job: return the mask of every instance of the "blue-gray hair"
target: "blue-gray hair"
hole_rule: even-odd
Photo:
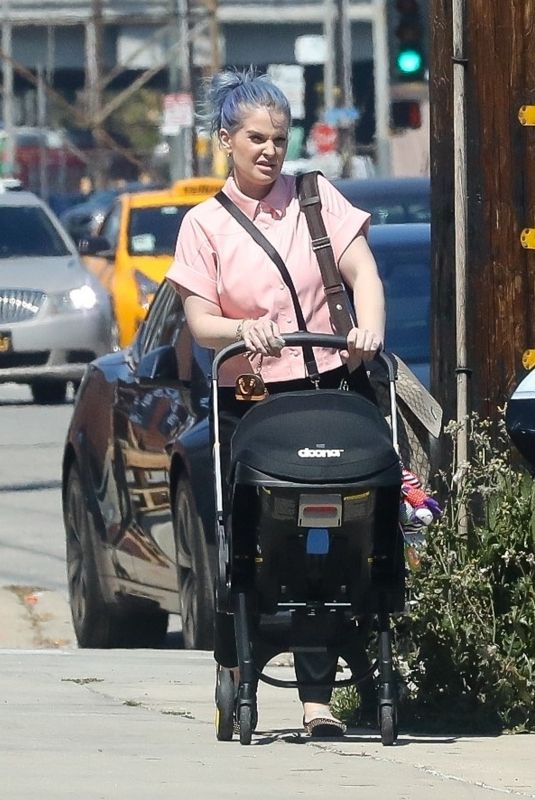
[[[232,133],[239,129],[242,124],[245,110],[251,108],[266,107],[282,114],[287,118],[289,126],[291,121],[291,113],[288,100],[283,92],[266,75],[258,73],[251,67],[243,71],[231,70],[222,71],[213,77],[208,91],[209,111],[208,115],[211,133],[217,133],[222,127]]]

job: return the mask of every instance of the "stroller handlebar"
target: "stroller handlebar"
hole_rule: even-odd
[[[342,350],[347,348],[347,341],[345,337],[333,334],[325,334],[306,332],[284,334],[285,346],[301,347],[308,346]],[[212,365],[212,380],[217,380],[219,368],[225,361],[232,357],[246,352],[246,346],[242,340],[228,345],[215,355]],[[396,380],[395,360],[390,354],[383,352],[378,352],[373,359],[383,363],[387,370],[390,383]]]
[[[232,357],[246,352],[246,346],[242,340],[231,344],[224,348],[215,355],[212,365],[212,383],[213,387],[212,408],[214,427],[214,458],[217,506],[216,511],[217,518],[223,526],[223,506],[222,502],[223,492],[223,484],[221,468],[219,436],[218,372],[222,363]],[[344,336],[304,332],[284,334],[285,346],[301,347],[306,346],[328,348],[342,350],[347,348],[347,341]],[[374,356],[374,361],[378,361],[384,365],[388,373],[392,438],[394,448],[399,454],[395,388],[397,364],[394,356],[383,352],[379,352]]]

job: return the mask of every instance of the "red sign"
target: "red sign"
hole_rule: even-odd
[[[317,122],[312,126],[310,134],[311,140],[318,154],[324,154],[336,151],[338,142],[338,135],[336,127],[324,122]]]

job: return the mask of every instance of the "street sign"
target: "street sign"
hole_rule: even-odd
[[[335,126],[325,122],[316,122],[312,127],[310,133],[310,140],[317,154],[323,154],[331,153],[336,151],[338,142],[338,134]]]
[[[322,35],[305,35],[296,37],[295,41],[294,50],[295,58],[298,64],[306,65],[313,64],[324,64],[327,59],[327,51],[326,38]]]
[[[184,128],[192,128],[194,120],[194,112],[192,95],[189,93],[172,93],[164,96],[163,107],[163,117],[160,130],[163,136],[173,136],[178,134]]]
[[[345,107],[343,108],[332,108],[325,110],[323,115],[325,122],[329,123],[329,124],[341,127],[345,126],[358,120],[360,116],[360,112],[354,107]]]
[[[289,101],[291,113],[293,119],[303,119],[305,115],[304,98],[305,91],[304,68],[300,65],[291,65],[273,64],[269,66],[267,71],[269,76],[275,85],[284,92]]]

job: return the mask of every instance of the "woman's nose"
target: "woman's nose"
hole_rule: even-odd
[[[265,144],[264,148],[264,152],[269,155],[275,155],[276,151],[275,144],[271,141],[266,141]]]

